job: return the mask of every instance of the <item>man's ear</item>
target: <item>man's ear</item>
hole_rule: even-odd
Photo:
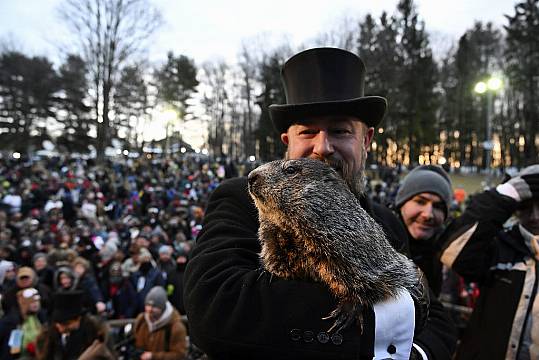
[[[282,142],[286,145],[289,145],[289,138],[287,133],[281,133],[280,137]]]
[[[364,148],[367,153],[370,149],[370,145],[372,141],[374,134],[374,128],[372,127],[368,127],[367,130],[365,134],[364,141]]]

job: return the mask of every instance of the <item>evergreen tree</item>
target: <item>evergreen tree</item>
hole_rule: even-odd
[[[273,104],[286,104],[286,99],[280,75],[281,69],[286,59],[286,57],[282,50],[277,50],[268,56],[261,62],[260,79],[263,89],[257,100],[257,105],[260,107],[261,113],[256,134],[257,141],[259,146],[259,158],[265,161],[274,160],[283,156],[284,152],[284,146],[280,140],[280,136],[274,128],[270,117],[269,106]]]
[[[537,163],[538,159],[537,137],[539,132],[539,104],[537,100],[539,95],[539,0],[525,0],[515,5],[515,14],[506,16],[509,23],[505,28],[507,32],[507,45],[506,58],[508,63],[507,74],[517,97],[513,107],[515,119],[520,119],[518,130],[525,140],[524,149],[524,163]]]
[[[168,52],[167,57],[167,61],[163,66],[156,70],[154,75],[158,92],[157,96],[159,100],[174,108],[179,114],[179,118],[182,120],[187,113],[188,101],[196,91],[196,88],[199,83],[197,79],[197,68],[193,60],[184,55],[174,56],[173,52]]]
[[[437,82],[438,70],[433,58],[424,22],[420,20],[412,0],[401,0],[397,6],[398,12],[397,17],[400,40],[398,49],[402,63],[402,69],[400,73],[398,99],[403,100],[399,107],[399,116],[397,120],[397,138],[400,143],[407,144],[410,164],[416,163],[420,154],[422,145],[429,145],[438,141],[438,130],[435,125],[437,121],[437,95],[435,88]]]
[[[59,70],[61,89],[61,94],[59,98],[58,110],[64,110],[56,112],[56,119],[65,126],[62,133],[56,140],[58,145],[69,151],[74,151],[83,153],[88,152],[88,145],[94,142],[88,135],[91,127],[91,107],[86,104],[88,93],[87,71],[85,62],[78,55],[69,55],[64,64],[62,64]]]
[[[125,137],[128,143],[133,143],[139,146],[138,135],[138,129],[141,121],[147,114],[149,106],[148,89],[148,85],[143,76],[144,72],[141,64],[125,66],[120,73],[120,80],[116,89],[114,107],[115,112],[114,125],[115,132],[112,135],[117,137],[119,128],[126,129]]]
[[[43,139],[47,139],[47,119],[55,116],[54,107],[56,94],[59,89],[59,78],[50,61],[43,57],[29,57],[18,52],[8,52],[0,55],[0,127],[2,131],[0,138],[0,146],[20,151],[28,150],[31,145],[40,145]]]

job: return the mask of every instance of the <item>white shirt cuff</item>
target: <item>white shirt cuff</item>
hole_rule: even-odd
[[[415,324],[415,309],[413,300],[407,290],[401,289],[396,297],[378,303],[373,306],[375,317],[375,330],[374,359],[408,359],[411,351]]]

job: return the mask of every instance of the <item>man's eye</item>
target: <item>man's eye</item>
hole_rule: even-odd
[[[343,128],[339,128],[335,129],[332,129],[331,133],[338,135],[350,134],[351,132],[350,130]]]
[[[287,174],[292,175],[296,173],[297,173],[298,169],[297,167],[293,166],[288,166],[284,168],[284,172]]]

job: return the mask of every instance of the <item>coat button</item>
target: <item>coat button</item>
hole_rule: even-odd
[[[341,345],[343,341],[343,336],[337,333],[331,336],[331,340],[334,345]]]
[[[390,344],[387,349],[387,352],[390,354],[395,354],[396,352],[396,347],[392,344]]]
[[[309,343],[313,341],[314,339],[314,333],[311,331],[305,331],[303,334],[303,336],[304,342]]]
[[[299,329],[292,329],[290,332],[290,338],[294,341],[299,341],[301,338],[301,330]]]
[[[329,340],[329,335],[325,332],[319,332],[317,336],[318,341],[323,344],[327,343]]]

